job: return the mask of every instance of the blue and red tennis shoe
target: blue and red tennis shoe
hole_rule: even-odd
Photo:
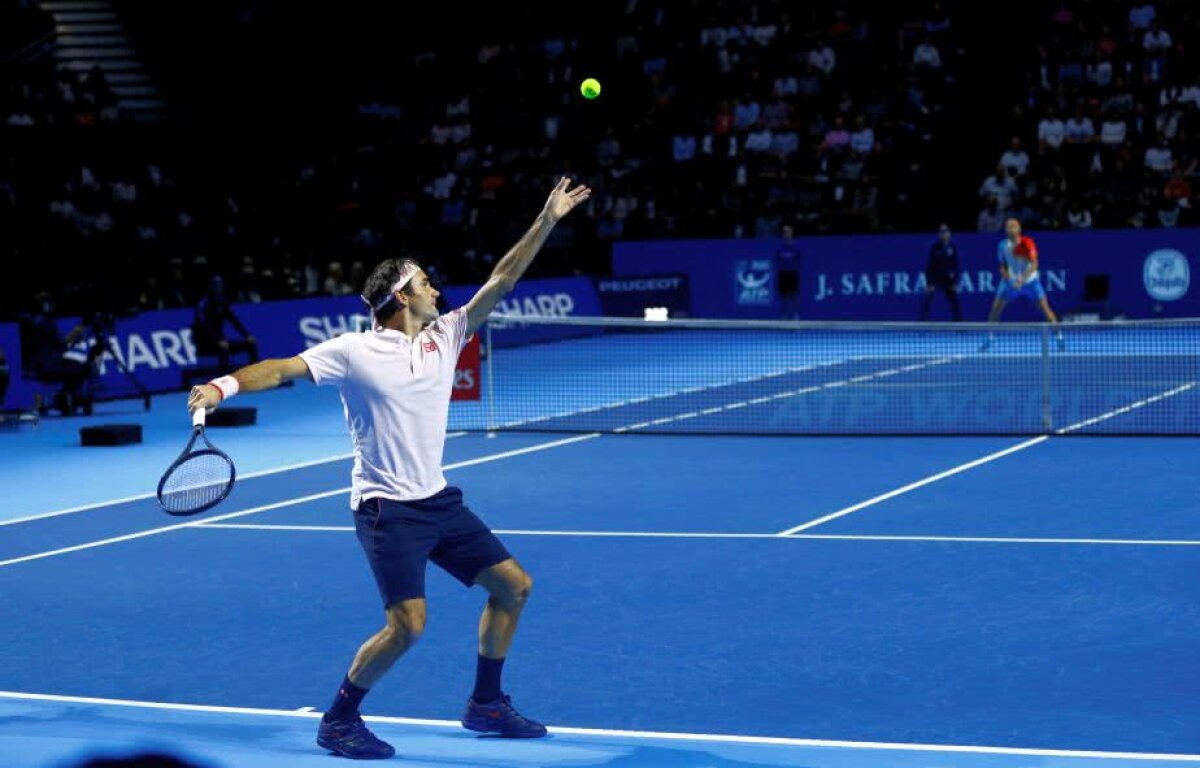
[[[393,757],[396,749],[377,737],[368,729],[360,716],[356,713],[353,717],[342,720],[329,721],[322,719],[318,732],[317,741],[318,745],[339,755],[353,759],[385,759]]]
[[[518,713],[512,705],[510,696],[502,695],[493,702],[481,703],[469,698],[461,723],[464,727],[470,730],[483,733],[494,733],[506,738],[542,738],[548,733],[545,726]]]

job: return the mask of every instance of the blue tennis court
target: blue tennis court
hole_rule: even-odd
[[[815,386],[817,396],[876,385],[895,360],[820,361],[810,357],[772,364],[804,380],[767,379],[774,369],[747,372],[754,382],[674,379],[706,396],[701,403],[638,384],[584,406],[607,423],[569,434],[452,432],[444,454],[447,475],[532,574],[537,583],[511,655],[505,682],[521,708],[551,724],[552,738],[534,744],[475,738],[455,724],[469,689],[481,595],[431,568],[427,635],[365,701],[371,726],[411,765],[950,766],[1200,765],[1200,607],[1200,505],[1195,438],[1058,436],[1070,413],[1055,411],[1056,432],[1016,437],[766,437],[607,433],[599,428],[696,413],[682,422],[729,417],[703,409]],[[220,766],[327,765],[329,759],[313,742],[316,719],[358,644],[380,621],[378,597],[354,536],[347,502],[350,459],[336,393],[302,384],[240,401],[259,408],[259,427],[211,433],[238,464],[241,479],[228,500],[200,518],[179,520],[162,515],[149,491],[187,433],[183,394],[158,397],[149,415],[138,404],[108,403],[91,421],[137,421],[145,427],[145,444],[131,448],[77,449],[78,418],[2,433],[0,571],[5,630],[0,638],[0,764],[49,767],[90,752],[162,747]],[[1195,372],[1186,359],[1160,377],[1112,387],[1083,417],[1115,430],[1158,409],[1195,414]],[[579,365],[554,360],[540,386],[499,406],[512,420],[538,418],[532,404],[584,382],[604,361],[584,339],[562,347]],[[451,427],[475,427],[482,404],[454,404]],[[923,367],[883,378],[936,390]],[[528,350],[494,351],[499,380],[502,361],[516,362]],[[747,408],[804,399],[790,395]]]

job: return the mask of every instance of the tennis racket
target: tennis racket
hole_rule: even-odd
[[[179,456],[164,473],[158,485],[157,496],[161,508],[169,514],[179,516],[195,515],[214,507],[228,496],[235,483],[236,473],[232,460],[209,441],[205,434],[205,408],[197,408],[193,414],[193,428],[191,438]],[[198,439],[202,440],[204,447],[193,450]]]

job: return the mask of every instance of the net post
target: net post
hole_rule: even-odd
[[[487,429],[489,433],[494,432],[496,428],[495,405],[495,391],[493,370],[494,352],[492,342],[492,328],[490,320],[485,322],[485,337],[487,390],[488,394],[487,421]]]
[[[1042,415],[1043,429],[1047,434],[1053,429],[1051,406],[1050,375],[1050,326],[1047,322],[1040,326],[1041,362],[1041,385]]]

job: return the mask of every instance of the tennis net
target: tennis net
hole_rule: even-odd
[[[1200,320],[1048,324],[774,322],[686,320],[656,321],[608,318],[494,318],[483,331],[483,395],[477,403],[454,403],[450,427],[465,430],[687,434],[823,435],[1028,435],[1047,434],[1200,435]]]

